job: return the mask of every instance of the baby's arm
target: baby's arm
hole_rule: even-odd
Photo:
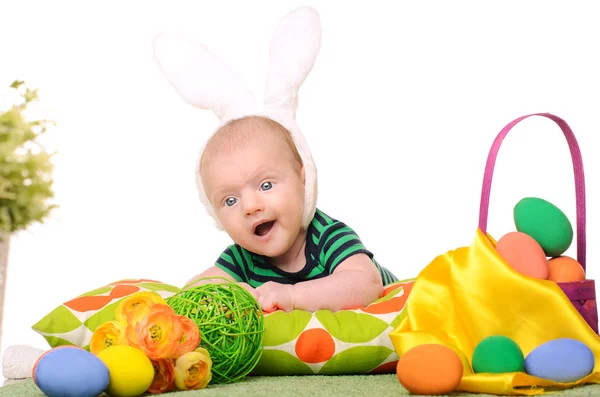
[[[227,281],[222,279],[223,278],[236,282],[236,280],[229,274],[223,270],[215,266],[208,267],[208,269],[189,280],[185,285],[185,289],[191,288],[197,286],[204,284],[211,283],[223,283]],[[248,284],[244,282],[238,282],[238,284],[247,290],[253,295],[255,299],[258,299],[259,295],[256,289],[252,287]],[[204,280],[199,280],[203,278],[207,278]],[[215,277],[217,278],[210,278]]]
[[[278,309],[289,311],[295,309],[313,312],[321,309],[334,311],[364,307],[371,303],[383,295],[383,286],[380,274],[369,257],[362,252],[351,256],[339,264],[331,275],[318,279],[298,283],[294,285],[279,284],[272,282],[265,283],[257,289],[259,294],[259,302],[264,311],[272,311]]]

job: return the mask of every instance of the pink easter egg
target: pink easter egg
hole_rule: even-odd
[[[543,249],[533,237],[521,232],[509,232],[500,238],[497,243],[495,248],[503,259],[513,268],[521,274],[540,279],[548,279],[549,275],[549,264],[545,253]]]

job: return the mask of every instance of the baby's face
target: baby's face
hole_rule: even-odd
[[[304,172],[295,161],[289,148],[276,132],[272,132],[237,149],[226,150],[206,156],[201,167],[203,184],[214,208],[217,217],[232,240],[249,251],[269,257],[280,256],[289,250],[300,234],[304,203]]]

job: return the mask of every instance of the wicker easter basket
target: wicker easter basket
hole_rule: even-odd
[[[554,121],[561,129],[564,134],[570,149],[574,172],[576,199],[576,224],[577,260],[586,271],[586,219],[585,186],[582,157],[577,141],[571,129],[565,121],[558,117],[549,113],[537,113],[520,117],[507,124],[496,137],[489,152],[484,175],[480,206],[479,227],[484,234],[486,232],[491,185],[495,161],[503,139],[514,126],[522,120],[532,116],[542,116]],[[598,316],[596,302],[595,281],[587,279],[579,282],[557,283],[589,326],[598,334]]]

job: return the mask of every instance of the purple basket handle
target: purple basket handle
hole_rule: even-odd
[[[586,267],[586,225],[585,186],[583,164],[580,149],[576,139],[571,129],[565,121],[558,117],[549,113],[536,113],[517,118],[505,126],[497,136],[493,143],[488,156],[483,181],[480,205],[479,224],[479,228],[485,235],[487,226],[489,203],[492,179],[495,161],[503,139],[514,126],[522,120],[532,116],[542,116],[553,120],[562,130],[568,143],[571,154],[574,172],[576,199],[576,223],[577,245],[577,259],[585,271]]]

